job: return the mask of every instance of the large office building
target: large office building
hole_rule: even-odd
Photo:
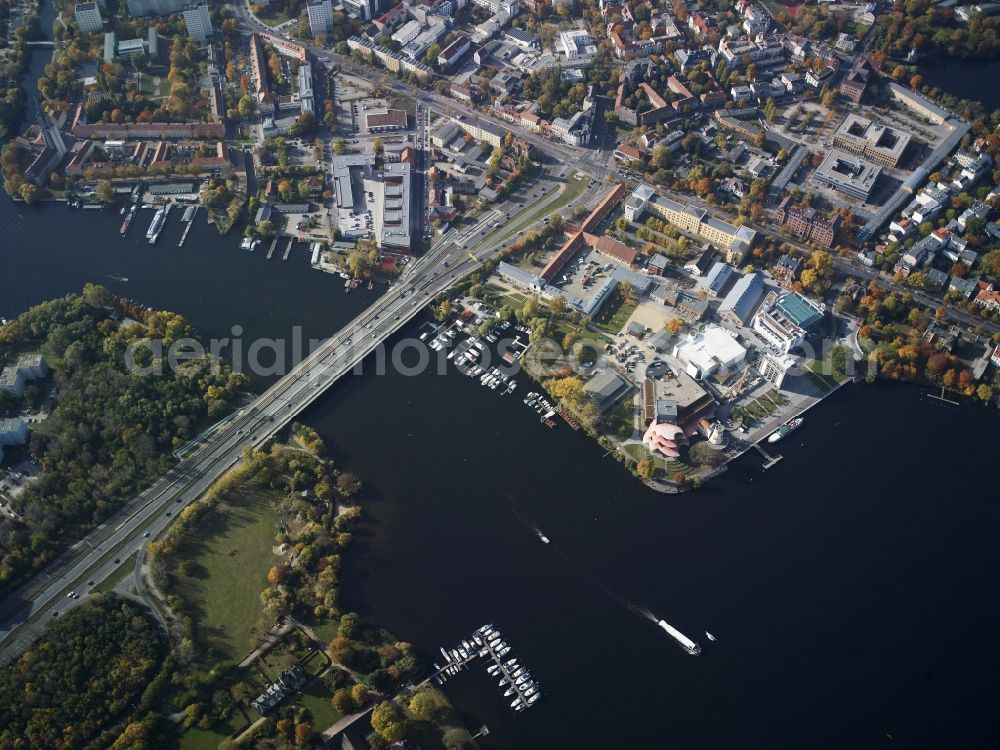
[[[309,0],[307,4],[307,12],[310,30],[313,35],[323,35],[327,34],[332,30],[333,22],[332,4],[331,0]]]
[[[74,10],[76,21],[81,31],[87,33],[96,33],[103,30],[104,19],[101,14],[100,7],[97,2],[88,2],[84,3],[77,3]]]
[[[725,252],[727,262],[734,264],[740,263],[755,241],[756,231],[747,227],[737,227],[712,216],[707,211],[688,204],[682,204],[657,194],[653,188],[647,185],[640,185],[627,202],[624,209],[625,217],[631,221],[638,221],[647,210],[676,227],[701,239],[706,240]]]
[[[207,3],[198,3],[189,6],[183,10],[183,15],[187,31],[190,37],[197,41],[202,42],[213,36],[213,30],[209,14]]]
[[[839,193],[863,202],[868,201],[877,183],[882,171],[881,167],[867,162],[864,158],[852,155],[838,149],[831,149],[815,172],[813,178],[820,183],[831,187]]]
[[[886,167],[894,167],[899,164],[910,141],[910,135],[852,113],[849,113],[832,136],[836,147],[855,155],[862,156],[869,160]]]
[[[767,343],[778,354],[787,354],[805,341],[808,335],[818,327],[823,319],[825,308],[823,304],[815,302],[795,292],[791,292],[778,297],[773,304],[761,308],[754,317],[752,327]]]
[[[386,251],[408,253],[411,245],[410,226],[410,186],[411,182],[410,165],[404,162],[386,163],[383,167],[382,179],[375,193],[376,198],[375,227],[379,248]]]

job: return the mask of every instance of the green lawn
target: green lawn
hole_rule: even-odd
[[[198,565],[196,574],[186,578],[178,576],[177,593],[192,604],[199,630],[214,658],[238,661],[248,653],[256,639],[254,632],[261,624],[260,594],[267,584],[266,573],[277,560],[272,551],[278,518],[272,493],[254,488],[242,501],[228,504],[208,516],[192,533],[178,553],[178,560],[191,559]]]
[[[157,100],[166,98],[169,93],[170,88],[170,84],[165,75],[159,76],[154,76],[147,73],[139,73],[139,92],[146,100]],[[154,83],[154,78],[159,78],[159,85]]]
[[[785,401],[778,391],[771,389],[771,390],[754,400],[746,404],[742,404],[736,408],[746,413],[752,420],[760,420],[766,417],[778,409]]]
[[[621,438],[626,438],[632,435],[635,430],[634,401],[630,398],[606,415],[605,419],[607,426],[606,430],[608,434]],[[646,451],[644,446],[631,445],[625,447],[626,452],[638,460],[647,456],[645,455],[637,457],[628,449],[633,448],[641,448]]]
[[[286,22],[291,19],[289,16],[283,13],[274,13],[268,12],[268,15],[260,15],[256,17],[263,23],[273,28],[274,27]]]
[[[617,335],[621,330],[638,305],[635,301],[629,302],[616,290],[609,301],[602,307],[594,324],[600,330],[609,335]]]
[[[124,580],[134,571],[138,552],[133,554],[125,560],[109,577],[94,586],[93,591],[100,593],[105,593],[114,589],[120,582]]]
[[[665,468],[668,476],[672,476],[679,472],[683,473],[687,476],[698,472],[698,469],[685,461],[680,459],[666,461]]]
[[[176,747],[180,750],[217,750],[218,746],[226,737],[221,734],[208,730],[204,730],[196,727],[192,727],[184,730],[180,730],[179,735],[175,739],[175,743],[167,746],[170,747]]]
[[[624,445],[621,449],[637,462],[651,457],[650,452],[646,446],[641,444],[634,443],[632,444]]]
[[[810,370],[822,379],[827,383],[827,390],[843,382],[847,377],[837,372],[825,362],[821,360],[813,360],[809,365]]]
[[[322,679],[317,679],[309,683],[305,690],[296,697],[296,705],[301,706],[308,709],[312,715],[312,725],[316,732],[322,732],[344,716],[334,708],[331,702],[332,692]]]
[[[805,371],[805,375],[824,393],[831,391],[835,384],[831,378],[816,371],[814,367]]]

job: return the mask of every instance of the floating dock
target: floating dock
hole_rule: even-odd
[[[658,621],[658,625],[679,643],[689,654],[694,655],[700,654],[701,650],[699,645],[666,622],[662,619]]]
[[[294,237],[289,237],[289,241],[283,255],[282,260],[285,261],[289,258],[293,242],[294,242]]]
[[[278,242],[279,236],[276,234],[271,244],[265,259],[269,260],[272,258],[274,251]]]
[[[760,446],[759,442],[753,444],[754,448],[765,458],[765,462],[763,466],[765,470],[777,464],[783,457],[782,455],[772,456],[768,454],[766,450]]]
[[[499,630],[492,625],[483,625],[471,637],[452,649],[439,649],[445,660],[445,667],[435,666],[436,670],[432,677],[439,684],[443,684],[449,677],[457,674],[477,657],[487,658],[487,672],[491,679],[499,679],[498,686],[506,691],[503,694],[504,698],[514,698],[510,703],[510,708],[516,711],[522,711],[532,707],[542,696],[541,686],[533,680],[526,667],[518,664],[517,658],[512,657],[508,658],[511,648],[503,639]]]
[[[178,243],[178,247],[182,247],[184,243],[193,223],[194,218],[198,210],[198,206],[190,206],[186,209],[182,219],[187,222],[187,224]]]

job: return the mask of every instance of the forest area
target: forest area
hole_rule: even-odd
[[[129,357],[142,367],[153,362],[158,341],[166,352],[174,341],[194,335],[191,326],[178,314],[143,309],[116,299],[103,287],[88,284],[81,292],[35,306],[0,328],[0,352],[31,350],[42,353],[53,372],[40,386],[33,381],[24,391],[28,408],[43,410],[45,417],[34,424],[26,455],[38,464],[38,477],[11,502],[18,517],[4,516],[0,526],[0,595],[5,594],[102,521],[169,469],[175,462],[172,451],[196,435],[208,420],[222,417],[246,381],[225,365],[203,358],[189,360],[177,369],[166,367],[147,375],[130,368]],[[55,395],[49,404],[46,391]]]

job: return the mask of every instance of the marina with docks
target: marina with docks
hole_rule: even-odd
[[[478,628],[470,637],[451,649],[439,648],[445,660],[444,667],[434,664],[434,681],[441,685],[467,667],[475,658],[483,658],[493,664],[487,664],[486,672],[493,679],[499,678],[498,687],[504,690],[502,694],[504,699],[512,698],[508,706],[518,713],[535,705],[542,696],[541,686],[533,678],[525,665],[520,664],[515,656],[506,659],[513,649],[503,638],[500,630],[490,623]]]

